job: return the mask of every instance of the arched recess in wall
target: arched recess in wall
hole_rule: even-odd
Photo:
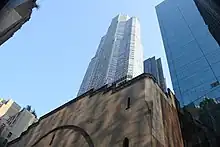
[[[73,125],[63,125],[65,126],[60,126],[50,131],[44,135],[39,138],[31,147],[33,147],[38,144],[41,140],[50,134],[56,131],[61,130],[70,129],[76,132],[79,132],[85,139],[89,146],[90,147],[94,147],[93,141],[92,140],[88,133],[83,129],[77,126]]]
[[[129,139],[126,137],[123,141],[123,147],[129,147]]]

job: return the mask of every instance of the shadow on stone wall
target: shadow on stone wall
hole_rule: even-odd
[[[201,101],[199,102],[195,102],[188,105],[184,107],[180,110],[179,114],[181,125],[182,132],[184,141],[185,147],[219,147],[220,145],[220,125],[219,127],[220,121],[220,103],[215,100],[215,99],[208,98],[204,98],[197,101]],[[199,105],[194,105],[197,104]]]
[[[63,125],[65,126],[60,126],[50,131],[44,135],[42,136],[34,143],[33,144],[31,147],[35,147],[39,142],[50,134],[59,130],[70,129],[74,131],[79,132],[85,139],[89,146],[90,147],[94,147],[94,146],[93,142],[91,138],[85,130],[77,126],[73,125]]]

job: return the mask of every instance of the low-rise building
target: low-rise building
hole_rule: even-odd
[[[24,147],[61,146],[70,147],[74,146],[81,147],[123,147],[175,147],[183,147],[183,144],[179,121],[176,109],[175,101],[175,97],[169,89],[167,94],[165,94],[158,85],[152,75],[145,73],[131,80],[119,84],[115,83],[111,85],[106,85],[101,88],[94,91],[91,90],[59,107],[40,118],[39,121],[30,126],[26,131],[22,133],[20,137],[8,143],[8,147]]]
[[[1,101],[0,112],[0,137],[6,139],[4,140],[10,141],[20,136],[22,132],[23,132],[32,124],[37,121],[36,114],[26,108],[23,108],[21,111],[21,107],[15,102],[11,99],[7,101],[3,100]]]
[[[3,116],[6,120],[7,119],[12,116],[13,116],[19,112],[21,108],[16,102],[11,99],[7,100],[9,101],[2,100],[0,106],[0,115],[1,119]]]
[[[22,132],[26,131],[28,127],[32,124],[37,121],[37,120],[36,116],[29,111],[25,108],[22,109],[22,110],[13,117],[10,118],[7,122],[8,126],[7,130],[9,131],[5,132],[4,136],[10,141],[20,136]]]

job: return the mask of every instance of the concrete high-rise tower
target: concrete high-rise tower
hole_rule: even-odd
[[[135,17],[130,17],[126,15],[118,15],[113,19],[109,28],[106,34],[102,37],[96,53],[92,59],[88,67],[80,88],[78,94],[78,96],[89,90],[93,88],[98,89],[106,84],[110,84],[121,79],[125,79],[129,80],[143,73],[143,48],[141,43],[140,34],[140,25],[139,20]]]

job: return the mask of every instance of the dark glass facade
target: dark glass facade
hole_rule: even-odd
[[[220,46],[210,32],[208,27],[200,13],[194,1],[192,0],[166,0],[157,6],[156,5],[156,10],[160,27],[165,50],[167,58],[172,81],[173,87],[176,95],[180,102],[182,106],[199,100],[206,96],[212,98],[220,98],[220,88],[219,84],[220,76]]]
[[[218,0],[194,0],[197,7],[206,24],[207,24],[210,32],[216,40],[220,46],[220,1]]]
[[[0,3],[0,10],[7,4],[9,0],[1,0]]]
[[[156,59],[155,57],[151,57],[153,58],[149,58],[144,61],[144,71],[145,73],[149,73],[153,75],[156,79],[159,85],[164,92],[166,92],[167,88],[166,85],[166,81],[164,77],[162,65],[161,58]]]

